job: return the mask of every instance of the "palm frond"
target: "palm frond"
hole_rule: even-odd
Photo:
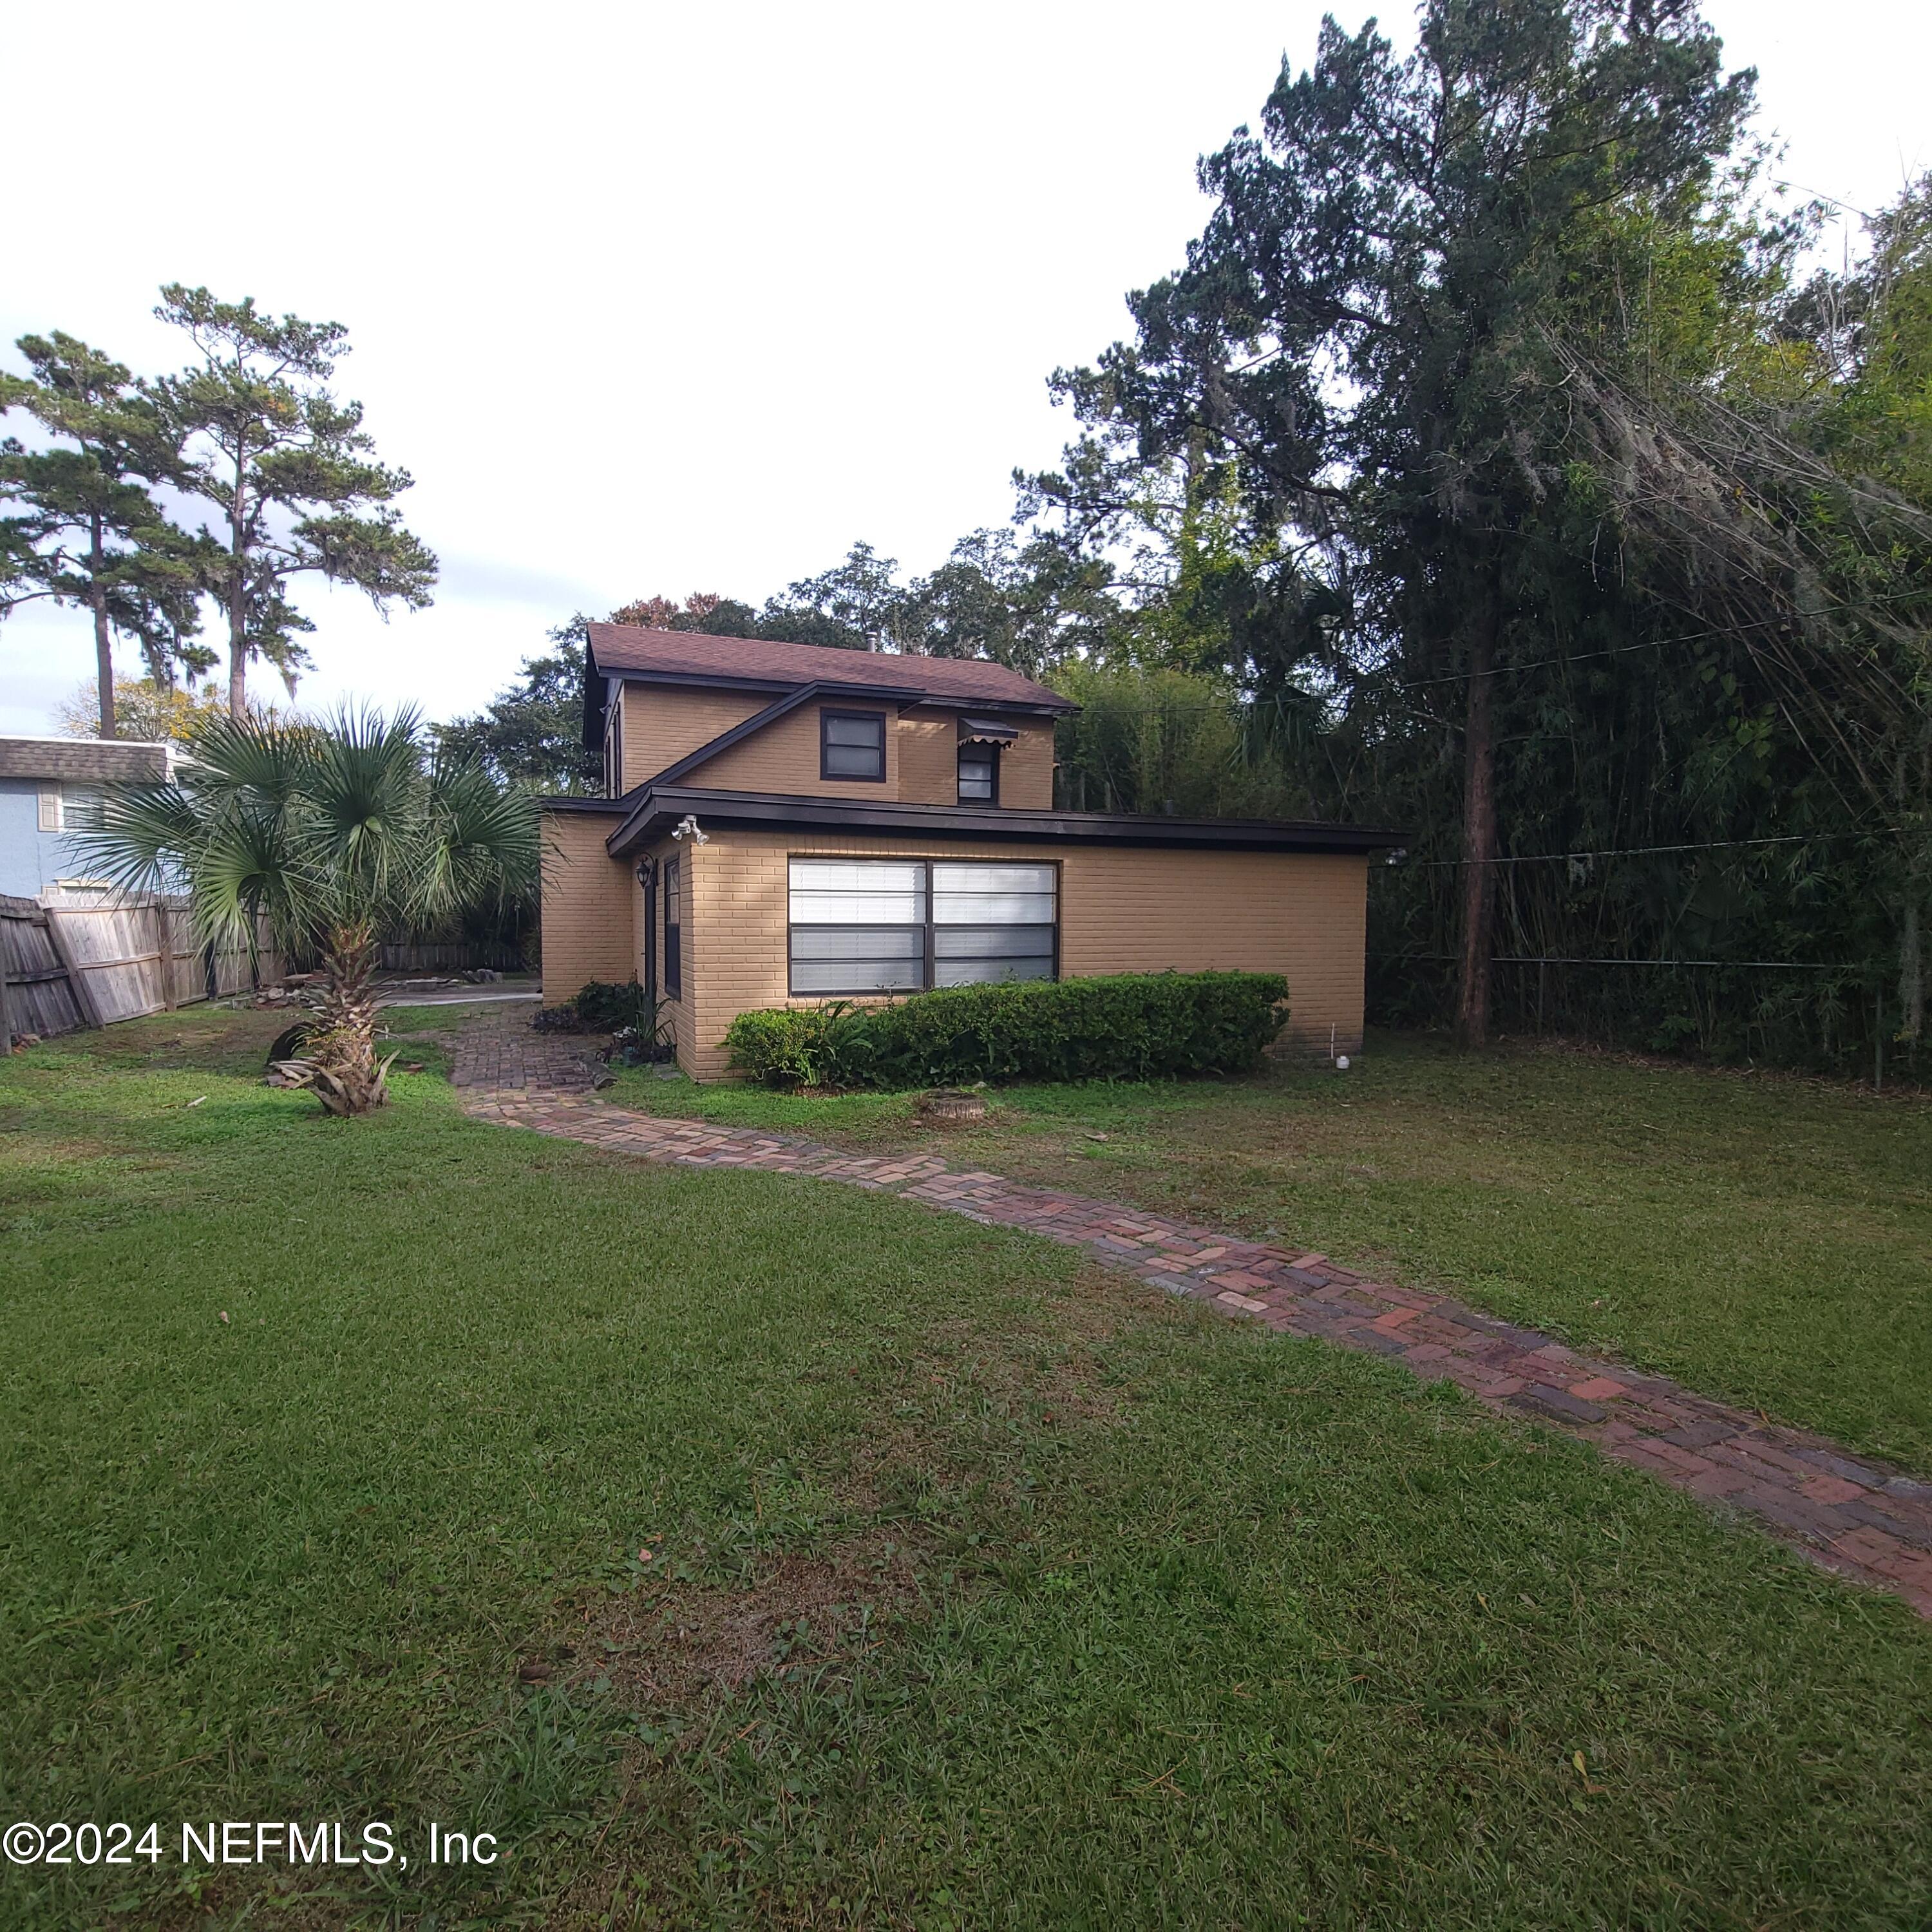
[[[213,718],[197,733],[193,759],[182,772],[184,788],[210,797],[248,795],[259,802],[286,809],[302,793],[314,754],[316,734],[314,728],[249,717]]]
[[[98,830],[69,835],[74,853],[88,873],[107,879],[120,894],[128,896],[179,891],[186,860],[196,842],[197,821],[192,802],[178,788],[162,784],[110,786],[104,795],[101,826]]]
[[[188,891],[200,936],[218,944],[254,945],[263,922],[284,946],[305,949],[333,930],[365,927],[380,937],[406,938],[469,909],[526,901],[534,893],[538,855],[533,804],[468,760],[427,758],[416,713],[346,710],[324,726],[290,726],[248,719],[215,721],[202,736],[178,786],[118,787],[110,795],[102,830],[80,841],[91,867],[126,891]]]
[[[433,830],[424,914],[433,922],[462,908],[494,902],[499,904],[527,904],[535,898],[539,874],[538,820],[533,801],[526,792],[501,784],[473,759],[439,754],[431,766],[428,783],[428,812]]]
[[[306,781],[306,795],[316,815],[318,832],[329,851],[343,916],[368,918],[381,926],[411,922],[418,916],[432,859],[425,840],[425,787],[417,712],[406,708],[388,720],[374,711],[344,710],[320,737]]]
[[[200,938],[220,945],[254,945],[258,920],[265,921],[279,943],[290,948],[302,948],[318,936],[332,914],[334,900],[328,869],[303,822],[303,816],[250,800],[215,816],[189,856],[186,871],[195,924]]]

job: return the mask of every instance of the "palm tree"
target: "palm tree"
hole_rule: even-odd
[[[300,1058],[282,1065],[335,1114],[358,1114],[383,1103],[389,1060],[376,1062],[373,975],[382,938],[418,932],[464,911],[526,897],[536,889],[538,847],[536,812],[527,795],[499,782],[475,762],[426,755],[416,712],[406,710],[386,722],[379,713],[345,712],[325,726],[243,717],[214,720],[201,733],[175,784],[120,787],[105,801],[103,828],[86,840],[87,860],[124,891],[187,891],[200,937],[214,944],[256,948],[263,928],[286,951],[320,955],[326,988]]]

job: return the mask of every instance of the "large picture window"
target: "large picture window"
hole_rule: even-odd
[[[845,711],[828,709],[821,711],[821,776],[822,778],[883,782],[886,776],[886,715],[881,712]]]
[[[896,860],[792,860],[790,864],[790,991],[795,995],[915,992],[931,987],[1055,977],[1058,958],[1057,868],[1051,865]]]

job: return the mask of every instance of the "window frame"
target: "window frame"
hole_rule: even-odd
[[[103,785],[87,784],[72,784],[64,782],[56,787],[53,794],[57,823],[55,829],[62,833],[95,833],[103,830],[107,791]]]
[[[997,808],[1000,804],[1001,756],[1002,746],[988,740],[962,740],[959,742],[956,764],[956,802],[962,805],[985,806]],[[991,770],[990,791],[986,797],[968,799],[961,791],[959,766],[970,754],[976,758],[982,754]]]
[[[1056,982],[1061,978],[1064,863],[1061,860],[920,856],[877,854],[851,854],[811,851],[787,854],[788,918],[785,928],[788,999],[895,998],[935,988],[936,933],[944,928],[936,920],[934,868],[939,865],[1030,865],[1043,867],[1052,874],[1053,910],[1048,979]],[[920,983],[914,988],[894,989],[871,987],[797,988],[794,980],[794,935],[801,927],[790,917],[790,872],[794,862],[916,866],[922,869],[923,918],[919,922],[904,921],[892,929],[922,934]],[[802,929],[816,932],[871,932],[883,929],[878,922],[809,922]],[[1032,929],[1036,922],[1015,922]]]
[[[886,710],[823,706],[820,710],[820,778],[822,782],[884,783],[887,781],[889,716]],[[828,727],[832,722],[876,722],[879,730],[878,750],[879,768],[876,776],[832,772],[828,766],[830,745]]]
[[[666,998],[681,1000],[682,997],[682,920],[680,902],[682,881],[681,856],[674,854],[665,859],[662,868],[663,880],[664,986]]]

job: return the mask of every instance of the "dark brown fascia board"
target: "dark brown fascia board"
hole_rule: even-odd
[[[1404,846],[1410,835],[1395,830],[1311,822],[1184,820],[1153,815],[1029,811],[993,806],[944,806],[866,802],[804,795],[708,790],[700,788],[650,784],[645,787],[605,843],[613,857],[622,857],[688,814],[716,824],[818,830],[832,830],[981,841],[1096,843],[1142,846],[1365,854]]]

